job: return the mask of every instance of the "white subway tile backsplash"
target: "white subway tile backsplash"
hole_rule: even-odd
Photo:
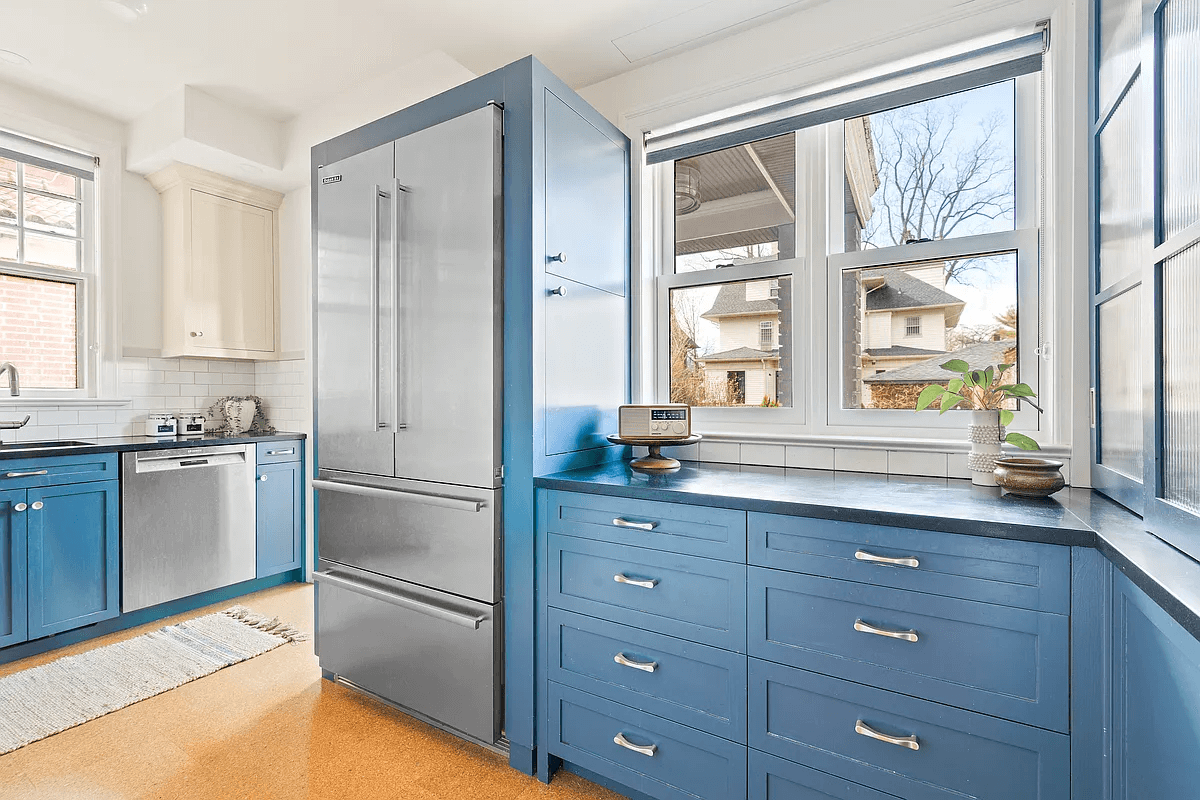
[[[834,448],[834,468],[839,471],[887,473],[888,469],[888,451],[865,448]]]
[[[179,372],[166,372],[164,376],[164,382],[168,384],[195,384],[195,372]]]
[[[699,444],[699,459],[702,461],[720,463],[740,463],[740,445],[736,443],[702,440]]]
[[[889,451],[887,469],[888,474],[939,477],[947,477],[947,454],[923,451]]]
[[[787,445],[786,450],[786,457],[785,466],[795,468],[801,468],[830,470],[834,469],[834,453],[832,448],[794,445]]]
[[[72,410],[55,410],[53,411],[39,411],[29,424],[40,427],[66,425],[74,425],[79,423],[79,412]]]
[[[785,467],[785,445],[742,443],[740,447],[740,463],[744,464]]]
[[[179,359],[148,358],[147,361],[147,368],[152,370],[175,371],[179,371]]]

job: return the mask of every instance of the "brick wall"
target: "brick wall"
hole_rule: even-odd
[[[0,275],[0,359],[14,362],[21,366],[21,383],[28,388],[75,388],[77,384],[76,355],[76,289],[75,284]]]

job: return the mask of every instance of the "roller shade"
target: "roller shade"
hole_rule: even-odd
[[[652,164],[682,159],[767,138],[803,128],[878,112],[1040,71],[1049,40],[1049,27],[1041,27],[1037,31],[911,67],[868,78],[815,88],[792,97],[775,97],[735,109],[728,113],[646,133],[644,139],[647,164]]]
[[[5,131],[0,130],[0,157],[10,158],[32,165],[73,175],[84,180],[94,180],[94,174],[97,168],[96,158],[90,155],[52,145]]]

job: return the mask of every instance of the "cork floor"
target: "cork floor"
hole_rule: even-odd
[[[548,786],[510,769],[502,757],[434,729],[384,705],[321,678],[311,641],[292,643],[0,757],[0,800],[130,800],[146,798],[228,799],[291,798],[442,800],[615,800],[620,796],[563,772]],[[236,601],[312,632],[312,586],[292,584],[249,595]],[[0,676],[234,604],[228,602],[0,667]]]

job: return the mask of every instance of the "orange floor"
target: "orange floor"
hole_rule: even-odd
[[[343,687],[322,680],[310,641],[287,645],[214,674],[35,743],[0,758],[0,799],[33,798],[44,800],[122,800],[138,798],[293,798],[443,800],[613,800],[619,796],[563,772],[549,787],[510,769],[502,757],[452,737]],[[238,601],[261,613],[278,616],[304,630],[312,629],[312,587],[292,585],[256,593]],[[0,675],[151,630],[168,623],[232,605],[224,604],[0,667]]]

